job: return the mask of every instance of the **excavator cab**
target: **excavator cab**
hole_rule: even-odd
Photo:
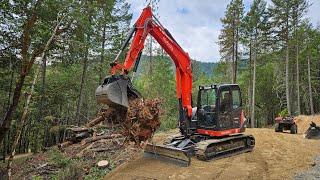
[[[199,120],[200,119],[202,120],[197,122],[203,126],[209,127],[210,126],[212,127],[216,125],[217,103],[216,105],[217,100],[216,93],[217,95],[217,90],[215,86],[207,87],[199,86],[197,111],[196,113]]]
[[[212,85],[207,87],[201,86],[199,88],[197,106],[197,117],[199,129],[200,128],[209,130],[220,131],[228,129],[238,128],[243,124],[240,117],[242,112],[242,106],[240,89],[238,85],[234,84],[224,84],[220,85]]]

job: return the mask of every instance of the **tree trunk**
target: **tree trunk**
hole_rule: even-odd
[[[30,100],[31,102],[31,97],[34,91],[34,87],[37,81],[37,79],[40,71],[39,69],[41,68],[37,68],[32,84],[30,92],[28,93],[26,102],[22,116],[16,131],[15,138],[13,144],[11,148],[11,154],[8,161],[7,172],[8,170],[8,176],[10,180],[11,178],[11,169],[12,161],[16,152],[16,148],[18,144],[19,143],[23,128],[24,128],[25,122],[27,118],[27,116]]]
[[[285,78],[286,92],[286,98],[287,108],[289,116],[293,115],[292,114],[291,110],[290,97],[289,79],[289,43],[287,39],[286,46],[286,59],[285,72],[286,70],[285,74]]]
[[[86,76],[87,67],[88,55],[89,52],[88,48],[90,47],[87,47],[86,53],[83,64],[83,70],[81,78],[80,91],[79,97],[77,105],[76,115],[77,125],[80,126],[81,122],[80,114],[82,102],[83,101],[84,87]]]
[[[2,154],[3,152],[2,156],[3,160],[2,158],[3,162],[4,163],[5,163],[6,151],[6,138],[4,138],[3,141],[3,149]]]
[[[235,23],[234,21],[236,20],[233,20],[232,24],[233,28],[232,26],[233,30],[232,35],[233,36],[232,39],[233,43],[232,41],[232,67],[231,65],[232,69],[232,73],[231,71],[232,77],[232,83],[236,82],[235,81],[234,70],[235,72]],[[235,16],[235,14],[233,11],[233,15]]]
[[[42,79],[41,94],[41,101],[40,103],[41,107],[39,109],[40,119],[41,121],[44,117],[43,113],[43,109],[45,109],[44,105],[45,99],[45,90],[46,86],[45,88],[46,84],[45,86],[46,72],[46,56],[44,56],[42,62]]]
[[[239,31],[237,27],[236,30],[236,39],[235,44],[236,42],[235,47],[235,55],[234,70],[234,77],[233,84],[237,83],[237,70],[238,54],[238,44],[239,38],[238,31]]]
[[[249,74],[250,72],[249,78],[248,93],[248,115],[250,115],[251,117],[252,97],[252,79],[253,81],[252,72],[252,41],[250,36],[249,52]]]
[[[310,63],[311,58],[310,60],[311,56],[310,58],[310,50],[308,50],[307,60],[308,62],[308,85],[309,95],[310,111],[311,114],[314,115],[313,99],[312,91],[311,80],[311,71],[310,67],[311,69],[310,65],[311,61]]]
[[[5,135],[9,128],[11,122],[12,116],[15,111],[19,101],[21,93],[22,87],[23,86],[26,75],[26,73],[21,73],[20,75],[14,91],[12,103],[10,105],[8,111],[7,111],[3,121],[0,128],[0,142],[2,141]]]
[[[104,61],[105,45],[106,30],[106,26],[104,25],[102,33],[103,33],[102,37],[101,48],[100,65],[100,82],[104,81],[103,80],[103,76],[104,78],[103,73],[104,75],[103,71],[104,73],[103,68]]]
[[[256,36],[258,35],[255,35],[254,44],[254,48],[253,65],[253,71],[252,88],[252,98],[251,115],[251,127],[254,128],[255,126],[255,120],[256,122],[255,117],[255,91],[256,75],[256,69],[257,53],[257,38]]]
[[[300,77],[299,73],[300,75],[299,66],[299,48],[297,44],[296,47],[296,74],[297,72],[296,76],[296,80],[297,96],[297,110],[299,112],[297,112],[299,116],[301,113],[300,98],[300,85],[299,81]]]
[[[12,89],[14,76],[14,72],[12,62],[10,57],[10,66],[9,66],[11,74],[9,88],[8,95],[8,99],[6,109],[7,112],[11,103]]]
[[[8,111],[11,103],[12,89],[14,76],[14,72],[12,63],[12,59],[10,57],[10,62],[9,69],[11,73],[10,81],[9,85],[8,96],[7,104],[4,106],[5,110],[5,112],[4,113]],[[5,162],[6,150],[6,144],[7,142],[5,136],[3,139],[3,159],[4,157],[3,161]],[[6,133],[4,133],[3,135],[4,137]],[[0,124],[2,123],[1,121]],[[9,144],[9,141],[8,142]]]

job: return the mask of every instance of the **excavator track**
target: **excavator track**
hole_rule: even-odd
[[[240,135],[235,135],[219,139],[212,139],[201,141],[197,143],[197,150],[196,155],[198,159],[206,161],[223,158],[243,153],[252,151],[252,148],[253,150],[255,144],[255,140],[253,136],[249,135],[239,134]]]

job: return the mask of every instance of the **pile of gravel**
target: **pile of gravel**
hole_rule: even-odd
[[[305,171],[303,171],[295,175],[293,179],[296,180],[319,180],[320,178],[320,156],[318,156],[315,159],[315,161],[314,165],[313,163],[311,168]]]

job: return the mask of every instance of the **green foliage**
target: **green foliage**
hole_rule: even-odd
[[[108,172],[110,172],[111,169],[106,168],[92,167],[90,170],[89,174],[84,177],[85,180],[99,180],[103,178]]]
[[[153,57],[152,64],[152,73],[147,69],[151,67],[146,63],[150,63],[148,59],[142,60],[140,61],[147,61],[142,69],[139,77],[135,80],[134,84],[144,97],[149,98],[154,98],[159,97],[163,102],[163,106],[164,113],[161,119],[162,123],[161,124],[161,130],[169,129],[177,127],[177,118],[178,114],[177,109],[176,88],[175,77],[173,69],[173,65],[170,59],[166,56],[162,55]]]
[[[285,117],[289,116],[288,109],[286,109],[286,108],[282,110],[279,114],[279,116],[284,117]]]
[[[221,58],[222,61],[229,62],[231,66],[231,72],[232,75],[229,81],[230,83],[231,79],[233,83],[235,83],[237,78],[236,79],[237,69],[237,64],[239,57],[239,47],[238,49],[239,41],[239,37],[240,31],[243,15],[244,8],[243,1],[241,0],[231,0],[226,9],[225,14],[223,18],[221,18],[222,27],[219,37],[219,42]],[[229,69],[225,69],[226,72]]]
[[[55,175],[51,178],[53,179],[62,180],[77,179],[81,179],[83,177],[84,173],[84,169],[83,169],[85,165],[83,161],[77,160],[73,160],[71,161]]]
[[[49,157],[51,162],[55,165],[60,168],[64,168],[68,166],[71,162],[71,159],[68,157],[67,157],[60,152],[61,151],[55,150],[51,150],[49,153]]]
[[[32,180],[43,180],[44,178],[40,176],[36,175],[34,176],[32,176]]]

